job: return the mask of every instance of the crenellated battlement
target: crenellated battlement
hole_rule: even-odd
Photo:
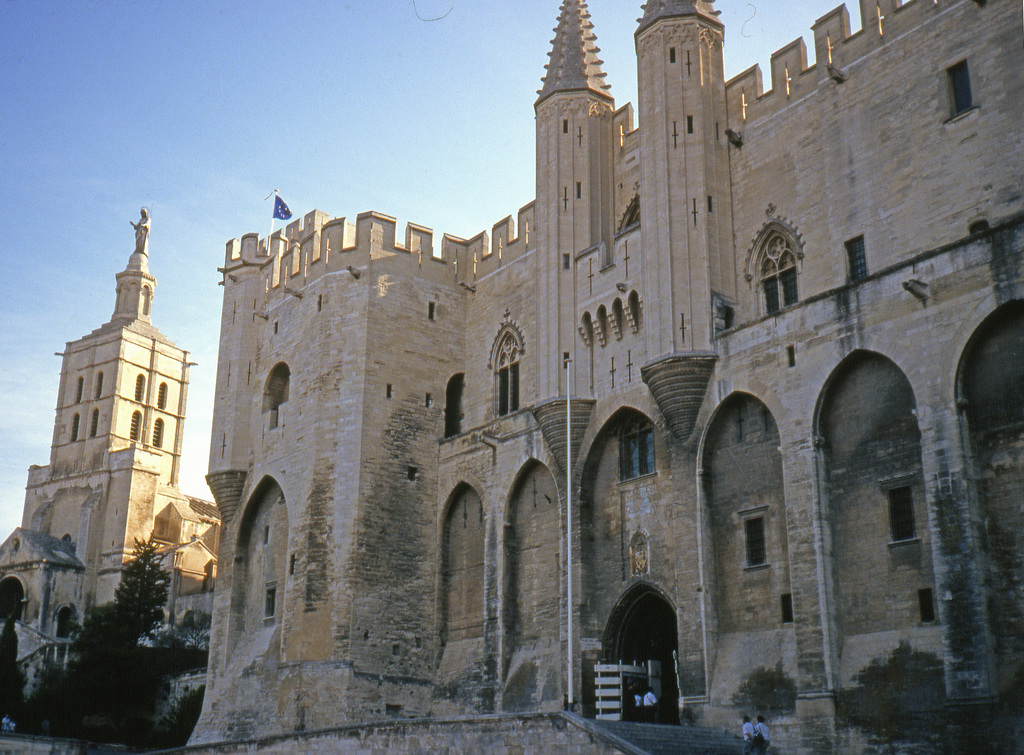
[[[468,285],[502,264],[523,255],[534,244],[529,235],[535,213],[532,202],[519,210],[515,223],[509,215],[494,225],[489,234],[485,230],[468,240],[448,234],[442,235],[440,247],[435,248],[433,229],[411,222],[407,223],[400,241],[396,218],[372,210],[357,215],[354,223],[343,217],[333,218],[318,209],[274,232],[269,238],[250,233],[227,242],[223,269],[225,284],[241,282],[243,275],[259,274],[265,282],[266,293],[298,294],[306,284],[328,273],[346,270],[355,275],[369,265],[452,285],[462,282]]]
[[[881,48],[899,44],[900,36],[963,3],[975,9],[978,4],[969,0],[859,0],[861,30],[851,34],[850,16],[846,5],[841,5],[816,20],[812,28],[816,63],[809,66],[807,62],[807,47],[803,38],[799,37],[772,54],[770,65],[770,89],[763,90],[761,67],[755,64],[726,83],[730,126],[734,131],[741,132],[744,123],[766,117],[823,86],[840,86],[852,78],[858,62]]]

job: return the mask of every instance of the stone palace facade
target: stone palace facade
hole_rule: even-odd
[[[234,740],[384,718],[557,710],[569,699],[586,715],[596,715],[595,664],[658,662],[663,721],[687,708],[713,722],[754,667],[780,668],[794,683],[807,748],[827,733],[838,695],[861,669],[905,642],[942,660],[947,699],[964,706],[994,700],[1024,665],[1024,163],[1024,62],[1020,3],[998,0],[860,0],[862,30],[851,34],[849,12],[841,5],[814,24],[815,66],[800,38],[773,54],[768,91],[757,66],[726,82],[723,72],[723,26],[707,0],[648,0],[635,31],[640,102],[617,107],[604,80],[587,3],[563,0],[536,110],[536,198],[488,231],[466,241],[369,211],[349,220],[313,211],[268,239],[249,234],[227,243],[216,402],[208,479],[224,522],[206,702],[193,742]]]

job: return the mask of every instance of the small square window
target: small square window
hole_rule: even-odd
[[[764,520],[763,516],[745,520],[744,525],[747,567],[766,565],[766,550]]]
[[[409,466],[407,469],[407,476],[408,480],[413,481],[417,478],[418,469],[414,466]]]
[[[857,281],[866,277],[868,273],[866,262],[864,239],[863,235],[849,240],[845,244],[848,262],[849,275],[851,281]]]
[[[962,61],[947,69],[952,115],[956,116],[972,108],[973,104],[972,99],[968,66],[967,61]]]
[[[915,535],[915,530],[911,490],[911,486],[900,486],[889,490],[888,495],[891,539],[896,542],[914,539]]]

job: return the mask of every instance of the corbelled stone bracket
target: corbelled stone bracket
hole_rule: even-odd
[[[247,470],[227,470],[208,474],[206,480],[213,494],[222,519],[222,525],[226,528],[232,519],[237,509],[247,476]]]
[[[540,427],[545,440],[562,469],[566,470],[566,399],[555,398],[534,406],[532,411]],[[573,398],[571,400],[571,430],[572,458],[576,459],[595,404],[595,399]]]
[[[709,384],[717,357],[715,352],[678,352],[649,363],[641,368],[641,377],[648,386],[674,434],[683,441],[690,436]]]

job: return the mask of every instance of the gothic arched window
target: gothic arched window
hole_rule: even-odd
[[[798,301],[796,255],[790,241],[780,233],[772,233],[764,244],[759,273],[760,286],[763,292],[766,312],[773,313]]]
[[[498,403],[498,414],[503,415],[519,410],[519,364],[521,353],[521,347],[518,340],[512,332],[507,332],[499,344],[496,367]]]

